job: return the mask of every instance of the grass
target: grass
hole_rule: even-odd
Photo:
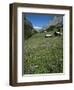
[[[29,39],[25,40],[24,45],[24,74],[35,74],[50,73],[62,73],[63,71],[63,37],[61,36],[55,36],[47,38],[45,38],[45,33],[38,33],[36,34],[35,34],[31,37]]]

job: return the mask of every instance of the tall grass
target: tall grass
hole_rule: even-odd
[[[62,73],[63,71],[63,37],[61,36],[55,36],[47,38],[45,38],[45,33],[38,33],[34,35],[28,39],[24,41],[24,74],[33,74],[48,73]]]

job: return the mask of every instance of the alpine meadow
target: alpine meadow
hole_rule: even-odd
[[[35,14],[27,13],[23,13],[23,20],[24,18],[23,22],[24,30],[23,28],[24,32],[24,44],[23,42],[24,50],[24,71],[23,69],[24,74],[45,74],[49,73],[47,74],[56,73],[63,73],[63,15],[55,15],[47,14],[49,15],[45,14]]]

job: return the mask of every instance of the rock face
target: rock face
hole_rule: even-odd
[[[49,32],[50,31],[54,31],[52,30],[56,31],[60,31],[61,30],[62,32],[63,28],[63,16],[56,16],[52,19],[54,20],[49,21],[49,22],[46,29],[45,30]]]
[[[25,17],[24,18],[24,38],[27,39],[32,36],[32,32],[33,26],[31,22]]]
[[[52,21],[51,20],[48,24],[48,26],[49,28],[52,24],[52,26],[59,25],[63,25],[63,16],[55,16]]]

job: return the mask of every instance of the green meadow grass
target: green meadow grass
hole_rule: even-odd
[[[50,73],[62,73],[63,71],[63,37],[61,36],[54,36],[47,38],[45,38],[45,33],[39,33],[35,34],[31,37],[28,39],[24,41],[24,74],[35,74]]]

